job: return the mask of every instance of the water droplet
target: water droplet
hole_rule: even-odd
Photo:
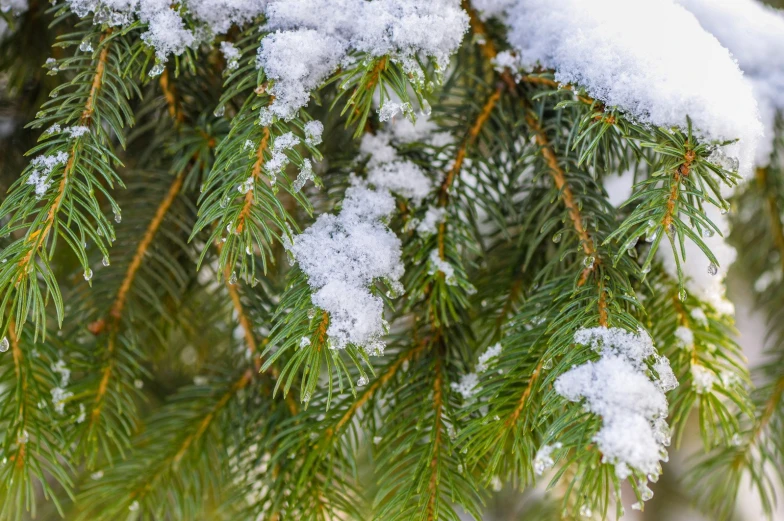
[[[223,105],[219,107],[214,111],[214,116],[217,117],[222,117],[225,113],[225,105]]]
[[[731,157],[733,158],[729,158],[729,162],[730,170],[736,173],[739,169],[739,159],[735,157]]]
[[[594,265],[595,261],[595,257],[590,255],[584,258],[583,263],[584,267],[588,269],[592,269]]]
[[[632,503],[631,508],[634,510],[642,510],[643,508],[643,503],[641,502],[637,502],[633,504]]]
[[[247,255],[253,255],[253,251],[251,247],[250,246],[246,246],[245,251]]]
[[[432,109],[430,105],[427,100],[423,100],[421,104],[421,110],[422,114],[429,117],[432,113]]]
[[[553,362],[551,358],[549,358],[545,360],[542,365],[542,369],[546,370],[550,370],[553,366]]]
[[[718,271],[718,266],[712,263],[708,266],[707,270],[709,274],[713,276],[717,275]]]
[[[726,206],[721,207],[720,211],[721,215],[727,215],[729,211],[729,205],[724,205]]]
[[[650,273],[651,269],[651,265],[649,264],[647,264],[642,267],[641,271],[643,274],[647,274]]]
[[[367,385],[368,381],[367,377],[363,376],[362,376],[358,379],[357,384],[357,386],[361,387]]]
[[[79,50],[83,52],[90,52],[94,50],[90,41],[85,39],[81,42],[79,46]]]
[[[3,337],[0,341],[0,352],[7,352],[9,348],[9,342],[7,337]]]
[[[678,294],[679,300],[683,302],[687,299],[687,293],[685,289],[681,289]]]
[[[231,286],[232,285],[236,284],[237,280],[237,276],[236,272],[232,272],[229,278],[228,282]]]
[[[580,515],[583,517],[589,517],[592,515],[592,511],[590,507],[588,505],[584,504],[580,507]]]
[[[374,436],[373,439],[373,443],[377,445],[378,444],[382,441],[382,437],[380,436]]]
[[[315,308],[312,308],[308,310],[307,315],[309,319],[313,319],[315,316],[316,312]]]
[[[119,212],[115,212],[114,215],[114,219],[117,224],[121,223],[122,219],[122,217],[120,213]]]
[[[651,499],[652,498],[654,494],[652,490],[646,486],[641,490],[641,498],[643,501],[647,501]]]
[[[104,256],[102,260],[102,265],[104,266],[108,266],[110,265],[110,261],[108,256]]]
[[[555,244],[560,243],[562,238],[563,233],[561,230],[554,235],[552,239]]]
[[[156,63],[150,70],[148,74],[151,77],[156,77],[162,74],[165,68],[164,64],[162,63]]]
[[[709,228],[705,228],[702,233],[703,237],[708,238],[713,237],[715,233],[713,229]]]
[[[83,275],[85,280],[88,281],[92,279],[93,273],[91,269],[89,268],[87,268],[84,272],[84,274]]]
[[[740,446],[741,445],[743,440],[742,440],[741,436],[737,433],[735,433],[732,437],[730,441],[730,445],[736,447]]]

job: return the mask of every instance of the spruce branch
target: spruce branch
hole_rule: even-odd
[[[67,448],[67,439],[64,432],[65,420],[58,417],[63,412],[53,410],[59,407],[57,400],[62,399],[49,391],[59,386],[58,375],[54,372],[56,355],[51,344],[38,344],[35,350],[32,335],[16,329],[14,322],[9,320],[8,332],[12,360],[6,362],[0,366],[0,424],[3,429],[0,447],[2,458],[0,465],[0,476],[3,484],[0,488],[0,515],[5,519],[22,520],[28,512],[34,516],[38,510],[39,493],[52,502],[61,516],[64,510],[60,497],[60,493],[73,500],[73,482],[70,475],[72,467],[60,457]]]
[[[120,129],[132,121],[126,99],[132,94],[120,77],[121,61],[128,51],[112,32],[101,33],[92,58],[79,55],[62,60],[57,64],[58,69],[78,71],[72,81],[57,88],[54,93],[67,98],[61,103],[57,97],[45,104],[40,116],[31,126],[39,127],[48,122],[57,124],[42,135],[42,143],[28,153],[44,152],[28,166],[22,178],[12,186],[11,193],[0,207],[0,217],[10,218],[3,228],[3,233],[15,233],[24,230],[24,236],[14,241],[5,251],[8,258],[0,273],[3,315],[13,316],[20,329],[31,314],[37,333],[45,334],[46,302],[53,298],[59,323],[63,318],[63,304],[61,294],[49,264],[56,247],[55,236],[60,235],[78,257],[88,280],[92,277],[84,244],[87,238],[93,240],[104,255],[108,255],[109,242],[114,236],[113,227],[106,218],[94,194],[96,189],[106,197],[115,214],[119,215],[120,209],[103,186],[100,178],[109,185],[122,184],[111,164],[119,162],[109,148],[110,138],[103,125],[121,139]],[[97,37],[96,29],[76,33],[88,41]],[[67,211],[67,220],[61,220],[59,216],[63,209]],[[45,287],[45,293],[41,292],[40,282]]]

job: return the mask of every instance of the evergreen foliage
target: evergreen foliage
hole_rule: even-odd
[[[559,67],[530,66],[514,39],[515,16],[524,17],[533,1],[434,1],[431,8],[406,0],[343,0],[333,7],[322,1],[192,2],[153,7],[148,0],[122,7],[116,2],[0,3],[0,126],[0,519],[295,520],[377,519],[387,521],[480,519],[504,494],[526,494],[519,519],[621,518],[626,504],[645,511],[661,474],[662,495],[670,495],[668,457],[688,462],[687,499],[714,519],[733,520],[740,481],[748,476],[768,516],[784,481],[784,324],[784,122],[775,106],[771,156],[757,162],[752,179],[734,157],[747,135],[718,136],[695,126],[689,112],[667,127],[640,120],[629,107],[607,105],[593,86],[563,83]],[[735,269],[767,319],[765,363],[748,368],[722,280],[734,259],[721,236],[738,251]],[[307,96],[298,107],[270,54],[288,33],[314,31],[285,17],[318,18],[351,5],[353,15],[396,13],[378,37],[365,19],[334,21],[321,40],[282,49]],[[598,397],[569,394],[568,383],[586,369],[601,374],[602,363],[617,364],[619,386]],[[328,250],[332,278],[322,282],[303,252],[317,259]],[[702,451],[688,459],[680,444],[698,433]],[[404,32],[418,12],[431,31]],[[611,436],[613,420],[629,435],[622,441]],[[611,385],[594,377],[592,388]],[[652,449],[652,467],[641,463]],[[527,493],[547,489],[542,499]]]

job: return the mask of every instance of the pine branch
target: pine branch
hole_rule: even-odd
[[[72,88],[63,103],[56,99],[48,101],[33,126],[39,127],[49,122],[57,123],[42,136],[43,142],[29,152],[45,151],[28,166],[22,178],[12,186],[11,193],[0,207],[0,217],[11,218],[3,228],[3,234],[24,231],[24,237],[17,239],[4,250],[8,260],[0,270],[0,286],[3,315],[13,316],[21,329],[31,313],[37,333],[45,334],[46,302],[51,297],[54,301],[59,323],[64,318],[62,297],[50,266],[58,234],[66,241],[79,259],[88,281],[92,275],[84,245],[87,238],[93,240],[104,255],[108,255],[109,240],[114,237],[114,230],[104,215],[94,195],[96,188],[104,195],[115,213],[119,215],[120,209],[102,185],[100,178],[111,187],[116,183],[122,184],[111,166],[118,161],[109,148],[109,139],[104,124],[121,140],[120,128],[132,122],[126,99],[132,93],[120,78],[121,62],[130,50],[117,41],[117,34],[110,31],[101,35],[92,59],[79,55],[62,60],[57,64],[58,70],[78,70],[74,79],[52,91],[57,95]],[[93,28],[77,35],[88,41],[97,37]],[[59,216],[64,209],[69,217],[62,221]],[[61,45],[73,45],[67,39]],[[45,286],[42,294],[39,281]]]
[[[54,348],[49,344],[39,344],[34,350],[31,335],[24,333],[19,337],[12,319],[9,323],[8,335],[12,361],[6,360],[0,368],[0,424],[2,431],[0,450],[3,455],[0,471],[2,482],[0,489],[0,515],[4,519],[22,520],[28,512],[34,517],[38,508],[40,494],[53,502],[59,513],[63,515],[63,508],[58,497],[59,491],[72,498],[73,483],[70,476],[71,466],[60,457],[68,447],[62,428],[67,420],[59,418],[64,412],[58,409],[60,397],[51,391],[58,386],[58,377],[53,370],[55,357]]]

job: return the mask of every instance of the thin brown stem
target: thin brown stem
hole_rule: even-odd
[[[256,152],[256,159],[253,166],[251,174],[254,182],[258,180],[261,174],[263,165],[265,161],[264,153],[269,148],[270,133],[269,128],[264,127],[262,133],[262,138]],[[251,189],[246,192],[244,205],[239,214],[237,220],[236,232],[239,234],[244,230],[245,222],[251,211],[254,201],[254,194],[255,190]]]
[[[780,262],[782,263],[782,270],[784,270],[784,228],[781,221],[781,214],[775,190],[770,185],[769,174],[767,168],[758,168],[756,172],[757,181],[764,194],[768,194],[765,197],[768,207],[771,230],[773,237],[774,243],[779,251]]]
[[[442,437],[443,392],[442,388],[443,384],[443,378],[440,358],[436,358],[435,365],[435,371],[433,387],[433,408],[435,413],[433,430],[434,434],[430,467],[431,474],[428,486],[429,496],[427,508],[427,517],[428,521],[434,521],[437,517],[436,501],[438,493],[438,478],[439,474],[438,469]]]

